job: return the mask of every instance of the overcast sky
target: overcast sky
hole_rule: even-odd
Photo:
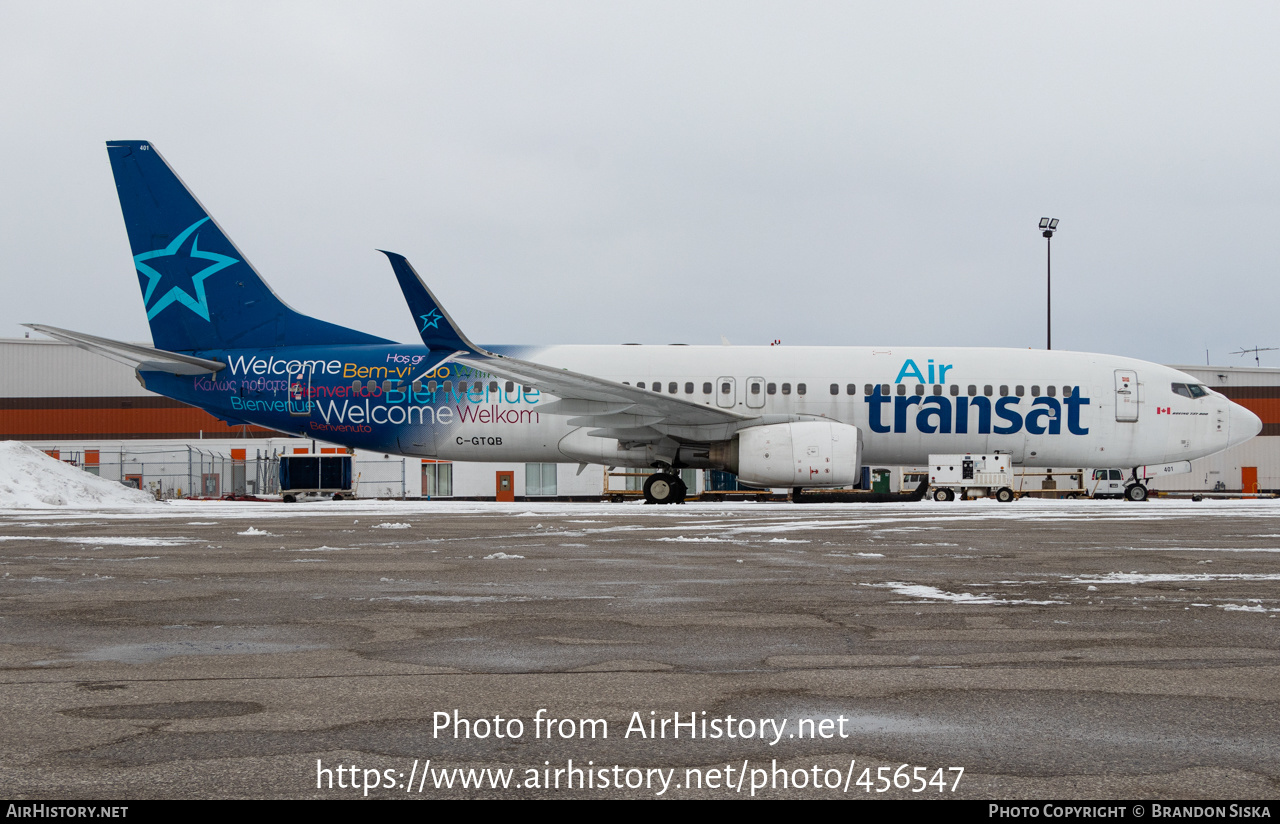
[[[755,3],[751,2],[147,3],[0,3],[0,267],[0,336],[21,337],[25,320],[131,340],[150,340],[104,143],[112,139],[150,139],[278,293],[301,312],[411,343],[416,331],[379,247],[406,254],[469,335],[482,343],[732,343],[737,344],[1045,346],[1045,242],[1036,228],[1041,215],[1062,219],[1053,243],[1053,347],[1128,355],[1169,363],[1253,364],[1230,350],[1280,344],[1276,323],[1280,164],[1280,3]],[[1261,360],[1280,367],[1280,351]]]

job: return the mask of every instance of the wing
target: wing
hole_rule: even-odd
[[[482,372],[529,386],[559,399],[539,409],[539,413],[569,416],[569,426],[591,427],[590,435],[638,443],[655,442],[667,437],[683,440],[720,440],[747,422],[759,421],[757,417],[698,403],[550,365],[535,363],[494,353],[477,346],[464,335],[405,258],[386,251],[415,321],[420,321],[420,337],[429,348],[452,350],[452,360]]]

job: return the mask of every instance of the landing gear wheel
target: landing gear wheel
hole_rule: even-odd
[[[1135,483],[1125,488],[1124,496],[1128,501],[1139,502],[1147,500],[1148,496],[1148,492],[1143,484],[1139,483]]]
[[[648,477],[644,483],[643,492],[647,504],[669,504],[682,502],[688,489],[678,476],[662,473],[657,473]]]
[[[943,502],[953,500],[953,493],[948,488],[939,488],[933,491],[933,497],[935,501]]]
[[[285,494],[282,499],[284,503],[293,503],[297,501],[296,496],[289,494]]]
[[[1012,490],[1008,488],[1001,488],[996,493],[996,501],[1003,503],[1008,503],[1014,500],[1015,496]]]

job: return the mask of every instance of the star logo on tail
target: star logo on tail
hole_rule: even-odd
[[[199,249],[197,229],[211,218],[207,216],[189,226],[164,248],[134,256],[136,270],[148,279],[144,289],[144,302],[149,320],[171,305],[178,304],[185,306],[202,319],[209,321],[210,317],[204,281],[217,272],[238,262],[236,258]],[[160,259],[167,259],[162,266]],[[144,261],[155,261],[154,265]]]
[[[429,313],[420,316],[423,323],[420,332],[424,331],[428,328],[438,328],[438,322],[444,318],[434,307]]]

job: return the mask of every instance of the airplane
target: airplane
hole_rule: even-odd
[[[279,298],[148,141],[109,141],[107,147],[154,346],[139,346],[36,323],[29,328],[132,366],[145,389],[203,409],[232,425],[245,423],[361,449],[451,461],[552,462],[653,469],[643,485],[646,502],[661,504],[683,502],[688,492],[677,470],[687,467],[732,471],[745,486],[801,490],[857,486],[863,464],[925,465],[933,454],[1003,454],[1022,467],[1125,467],[1127,498],[1142,501],[1151,475],[1191,470],[1188,461],[1225,450],[1257,435],[1263,426],[1256,415],[1176,369],[1123,357],[1073,352],[997,348],[625,345],[480,346],[471,341],[402,254],[385,252],[421,337],[421,344],[404,344],[303,315]]]

